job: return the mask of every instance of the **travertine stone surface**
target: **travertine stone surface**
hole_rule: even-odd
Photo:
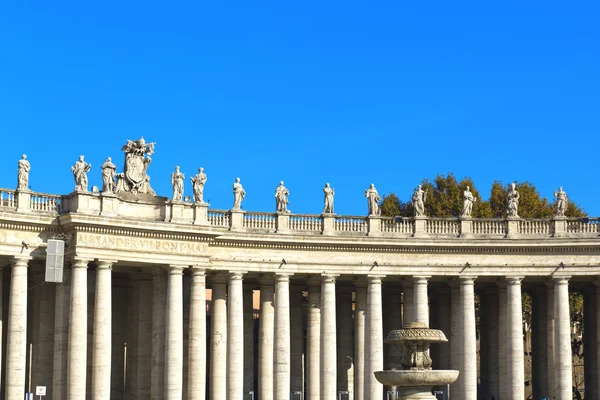
[[[73,262],[72,269],[72,274],[70,304],[69,333],[68,350],[67,383],[67,400],[85,400],[86,396],[87,349],[87,276],[88,260],[77,259]]]
[[[96,282],[93,335],[92,378],[92,400],[110,400],[111,368],[111,362],[112,350],[111,346],[112,332],[112,261],[98,261],[96,268]]]
[[[5,398],[8,400],[20,400],[24,398],[26,373],[25,366],[27,343],[27,288],[28,284],[27,280],[28,258],[24,258],[16,257],[11,266],[11,280],[9,296],[6,350],[6,378],[5,383],[6,387]]]
[[[522,322],[521,277],[512,277],[507,279],[507,299],[508,323],[507,327],[508,359],[508,379],[509,389],[508,398],[513,399],[522,398],[524,395],[524,384],[525,380],[524,373],[524,352]]]
[[[275,311],[274,310],[274,283],[272,277],[263,277],[260,283],[260,309],[259,332],[259,371],[258,392],[260,400],[273,400],[273,367]]]
[[[190,305],[188,357],[188,377],[187,400],[204,400],[206,391],[206,366],[207,362],[206,335],[206,284],[205,269],[194,265],[191,270],[191,282]]]
[[[565,277],[555,279],[555,312],[556,334],[555,385],[555,397],[559,400],[570,400],[572,397],[572,363],[570,322],[569,311],[569,295],[568,291],[569,285],[569,279]]]
[[[337,372],[336,374],[338,391],[347,391],[350,399],[354,399],[354,379],[353,350],[354,346],[352,312],[352,295],[353,287],[348,285],[338,284],[336,296],[336,320],[337,342]]]
[[[165,393],[164,379],[165,351],[166,323],[167,291],[167,275],[163,268],[159,267],[154,267],[152,272],[153,276],[152,287],[152,348],[151,375],[151,400],[160,400],[164,399]]]
[[[321,399],[334,398],[337,394],[337,344],[336,321],[336,275],[323,275],[322,279],[321,294],[321,352],[320,363],[321,377],[320,381],[321,387]]]
[[[211,321],[211,359],[210,384],[211,389],[210,396],[210,400],[223,400],[227,398],[227,363],[226,361],[227,353],[227,276],[220,274],[212,278],[212,298]]]
[[[289,280],[290,274],[275,274],[275,324],[274,347],[274,381],[273,383],[275,400],[288,400],[290,395],[291,379],[290,374],[291,370],[290,333],[290,305]]]
[[[366,329],[365,370],[365,399],[378,399],[383,397],[383,386],[376,380],[374,372],[383,370],[383,335],[382,312],[382,292],[381,285],[383,276],[369,275],[367,285],[367,304]]]
[[[182,274],[185,266],[175,265],[171,265],[168,269],[167,314],[166,343],[165,372],[165,400],[181,400],[183,393],[183,291]]]
[[[461,317],[462,321],[461,328],[462,345],[461,352],[461,365],[459,379],[461,379],[461,386],[463,393],[464,399],[475,399],[477,396],[477,365],[476,342],[475,308],[474,289],[474,277],[461,277],[459,278],[460,286],[461,308]]]
[[[355,372],[355,400],[368,400],[368,396],[365,396],[365,360],[366,356],[365,352],[366,326],[367,298],[367,293],[366,280],[362,279],[355,281],[355,305],[354,318],[355,340],[354,358]]]
[[[306,369],[307,391],[306,396],[307,400],[318,400],[320,397],[320,350],[321,310],[321,282],[320,277],[311,277],[308,281],[308,297],[307,320],[306,357]]]
[[[243,398],[244,379],[244,322],[243,313],[244,309],[243,304],[243,273],[230,273],[228,283],[227,312],[228,321],[227,330],[227,400],[234,400]]]
[[[414,278],[413,287],[413,297],[414,295],[413,306],[414,314],[413,318],[415,322],[420,322],[425,324],[429,327],[429,310],[428,295],[427,284],[430,277],[428,276],[420,276]]]

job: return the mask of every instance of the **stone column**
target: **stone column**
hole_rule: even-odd
[[[204,400],[206,397],[206,362],[207,351],[206,346],[206,284],[205,269],[194,265],[191,270],[190,314],[189,319],[188,369],[188,381],[187,396],[188,400]]]
[[[92,400],[110,400],[111,388],[112,324],[112,261],[103,261],[101,260],[96,263],[96,292],[94,313],[93,332],[92,379]]]
[[[487,366],[489,373],[488,379],[489,387],[489,398],[499,398],[499,292],[497,287],[493,286],[486,289],[485,298],[487,315],[486,317],[488,322],[487,326],[489,346],[488,353],[489,357]]]
[[[244,286],[244,369],[244,394],[245,398],[248,397],[250,392],[253,392],[256,400],[256,391],[254,386],[255,378],[255,354],[254,341],[255,329],[254,308],[253,287],[248,285]]]
[[[429,326],[429,313],[428,296],[427,285],[429,276],[421,276],[419,277],[414,277],[413,282],[413,306],[414,314],[413,316],[415,321],[423,323]]]
[[[336,354],[337,348],[336,325],[336,302],[335,298],[336,280],[337,275],[324,274],[322,277],[321,298],[321,348],[320,365],[321,377],[320,381],[321,387],[321,399],[333,399],[337,398],[337,363]]]
[[[166,309],[167,297],[167,281],[164,269],[160,267],[155,267],[153,271],[152,294],[152,345],[151,380],[151,400],[163,400],[165,397],[165,375],[164,371],[165,361]]]
[[[400,284],[395,282],[390,282],[389,285],[383,287],[384,308],[383,321],[383,328],[384,338],[390,331],[402,329],[402,296]],[[397,344],[384,344],[384,369],[400,369],[400,362],[402,346]],[[384,386],[384,393],[391,392],[390,400],[396,400],[397,387]]]
[[[434,290],[435,295],[431,300],[431,315],[430,316],[431,326],[434,327],[432,318],[434,313],[436,314],[436,328],[442,330],[447,338],[451,337],[451,301],[450,290],[446,285],[442,285]],[[442,369],[446,370],[451,369],[451,351],[449,342],[440,343],[430,349],[434,369]],[[435,390],[444,392],[447,399],[449,395],[447,384],[442,386],[434,387]]]
[[[6,400],[24,400],[26,373],[27,333],[27,302],[28,270],[27,272],[29,258],[15,257],[11,267],[11,275],[9,299],[7,332],[6,351],[6,377],[5,381],[6,389]]]
[[[223,400],[227,398],[227,365],[226,361],[227,353],[227,278],[225,274],[219,274],[212,278],[211,336],[210,377],[210,396],[211,400]]]
[[[554,398],[555,396],[555,384],[554,380],[555,362],[555,339],[556,335],[555,316],[555,309],[554,282],[547,282],[547,300],[546,305],[548,317],[547,330],[547,351],[548,363],[547,378],[549,382],[548,387],[548,393],[549,397]]]
[[[291,327],[290,336],[291,366],[290,365],[291,387],[291,393],[299,392],[303,394],[304,382],[303,376],[304,330],[302,303],[303,299],[302,294],[303,286],[296,284],[291,285],[290,318],[290,323]],[[299,397],[293,396],[294,400]]]
[[[405,281],[403,284],[403,297],[402,295],[403,303],[402,313],[403,315],[403,326],[411,322],[415,322],[414,304],[414,300],[413,281]]]
[[[383,370],[383,336],[382,313],[382,294],[381,290],[382,280],[382,276],[369,275],[367,286],[367,304],[366,327],[365,374],[365,390],[364,395],[365,399],[381,399],[383,396],[383,386],[375,379],[374,372]]]
[[[87,274],[88,260],[76,259],[72,266],[72,281],[71,285],[69,329],[67,379],[67,400],[86,400],[87,345]]]
[[[244,341],[243,294],[243,273],[236,272],[229,275],[227,303],[228,310],[227,341],[227,400],[238,400],[243,398],[243,392],[244,352],[243,345]]]
[[[72,275],[66,267],[63,273],[63,280],[62,284],[57,284],[55,288],[54,334],[54,347],[52,393],[54,400],[67,400],[67,374],[66,374],[68,362],[68,347],[70,303],[71,281]]]
[[[367,291],[366,282],[364,279],[360,279],[355,282],[355,302],[354,319],[355,341],[354,349],[355,379],[355,400],[368,400],[369,396],[365,397],[365,348],[365,331],[367,300]]]
[[[462,338],[461,345],[461,368],[459,378],[461,381],[464,399],[477,399],[477,365],[476,342],[475,308],[474,293],[474,283],[475,277],[459,277],[460,284],[461,312],[461,334]]]
[[[599,398],[598,390],[597,371],[597,354],[596,331],[597,323],[596,319],[597,315],[596,308],[596,290],[595,286],[586,286],[584,289],[584,327],[590,328],[584,330],[583,337],[584,360],[585,399]],[[585,357],[585,355],[594,355],[590,357]]]
[[[283,273],[275,275],[275,324],[274,347],[274,400],[289,400],[291,383],[290,380],[291,365],[290,338],[290,321],[289,280],[290,274]]]
[[[547,304],[547,291],[545,286],[537,286],[532,298],[532,364],[533,394],[534,398],[542,398],[548,396],[548,379],[547,328],[548,323]]]
[[[571,338],[569,310],[569,299],[568,282],[570,277],[556,277],[555,280],[555,303],[556,345],[555,349],[556,353],[555,366],[555,397],[559,400],[570,400],[572,397],[572,361]]]
[[[307,339],[306,343],[307,355],[306,364],[307,394],[306,398],[309,400],[319,400],[320,396],[320,340],[321,318],[321,280],[312,276],[308,281],[308,298],[307,321]]]
[[[337,288],[336,301],[337,305],[336,310],[336,317],[337,321],[336,325],[337,337],[337,391],[348,391],[350,400],[354,400],[354,369],[353,365],[354,349],[353,324],[352,317],[352,297],[353,287],[346,285],[339,285],[338,283]]]
[[[522,277],[509,277],[507,280],[507,301],[508,323],[507,327],[508,361],[508,399],[522,399],[524,395],[524,356],[523,333],[522,308],[521,283]]]
[[[273,280],[270,278],[262,278],[260,282],[260,306],[259,333],[259,369],[258,394],[260,400],[273,400],[273,362],[274,340],[274,291]]]
[[[498,298],[499,310],[498,336],[499,340],[498,350],[499,354],[498,362],[499,366],[499,374],[498,378],[499,384],[499,398],[504,399],[508,398],[508,388],[509,384],[508,379],[508,359],[507,354],[509,350],[507,343],[508,337],[508,328],[509,322],[508,317],[507,286],[505,281],[498,284],[499,290],[499,294]]]
[[[457,279],[450,282],[451,294],[451,315],[450,319],[451,325],[449,342],[450,344],[450,366],[452,370],[461,370],[461,313],[460,286]],[[450,387],[450,399],[455,400],[459,400],[463,399],[460,375],[459,377]]]
[[[166,349],[165,376],[165,384],[166,400],[181,400],[183,393],[183,292],[182,275],[184,267],[180,266],[170,265],[168,271],[168,284],[167,307]]]

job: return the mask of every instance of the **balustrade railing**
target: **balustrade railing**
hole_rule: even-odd
[[[304,215],[297,214],[289,216],[289,229],[297,231],[315,231],[320,232],[323,228],[323,219],[321,216],[313,215]]]
[[[507,224],[506,220],[498,219],[472,219],[472,233],[475,235],[506,235],[507,231]]]
[[[229,211],[221,210],[208,210],[207,217],[208,221],[210,225],[215,226],[230,227],[230,215]]]
[[[277,219],[276,214],[271,213],[249,212],[245,212],[242,223],[244,228],[252,228],[267,229],[272,230],[276,229],[276,223]]]
[[[432,218],[426,220],[426,232],[429,234],[452,235],[459,235],[459,219],[442,219]]]
[[[367,218],[365,217],[339,216],[334,217],[334,230],[342,232],[367,232]]]
[[[596,234],[600,233],[600,218],[583,218],[575,220],[567,220],[567,232],[577,234]]]
[[[30,202],[29,207],[33,210],[47,212],[60,212],[61,197],[57,195],[37,193],[30,195]]]
[[[554,234],[554,224],[552,220],[535,219],[527,220],[523,219],[518,221],[518,233],[524,235],[538,235],[549,236]]]
[[[410,218],[383,217],[382,217],[380,220],[381,226],[381,232],[385,233],[414,234],[414,219]]]
[[[5,209],[16,209],[17,205],[16,199],[15,192],[14,190],[9,190],[1,189],[0,192],[0,208]]]

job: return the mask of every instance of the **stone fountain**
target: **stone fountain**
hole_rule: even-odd
[[[458,377],[460,371],[450,370],[433,370],[429,350],[431,343],[439,343],[448,341],[444,334],[441,330],[431,329],[426,324],[419,322],[411,322],[402,329],[391,331],[385,339],[385,343],[402,346],[402,356],[400,362],[401,369],[395,369],[375,372],[376,379],[385,386],[398,387],[400,395],[399,400],[437,400],[432,393],[432,387],[452,384]]]

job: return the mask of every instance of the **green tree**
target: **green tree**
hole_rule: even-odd
[[[382,216],[411,216],[413,212],[412,203],[403,203],[398,196],[391,192],[388,194],[383,196],[382,202],[380,204],[380,208]]]

